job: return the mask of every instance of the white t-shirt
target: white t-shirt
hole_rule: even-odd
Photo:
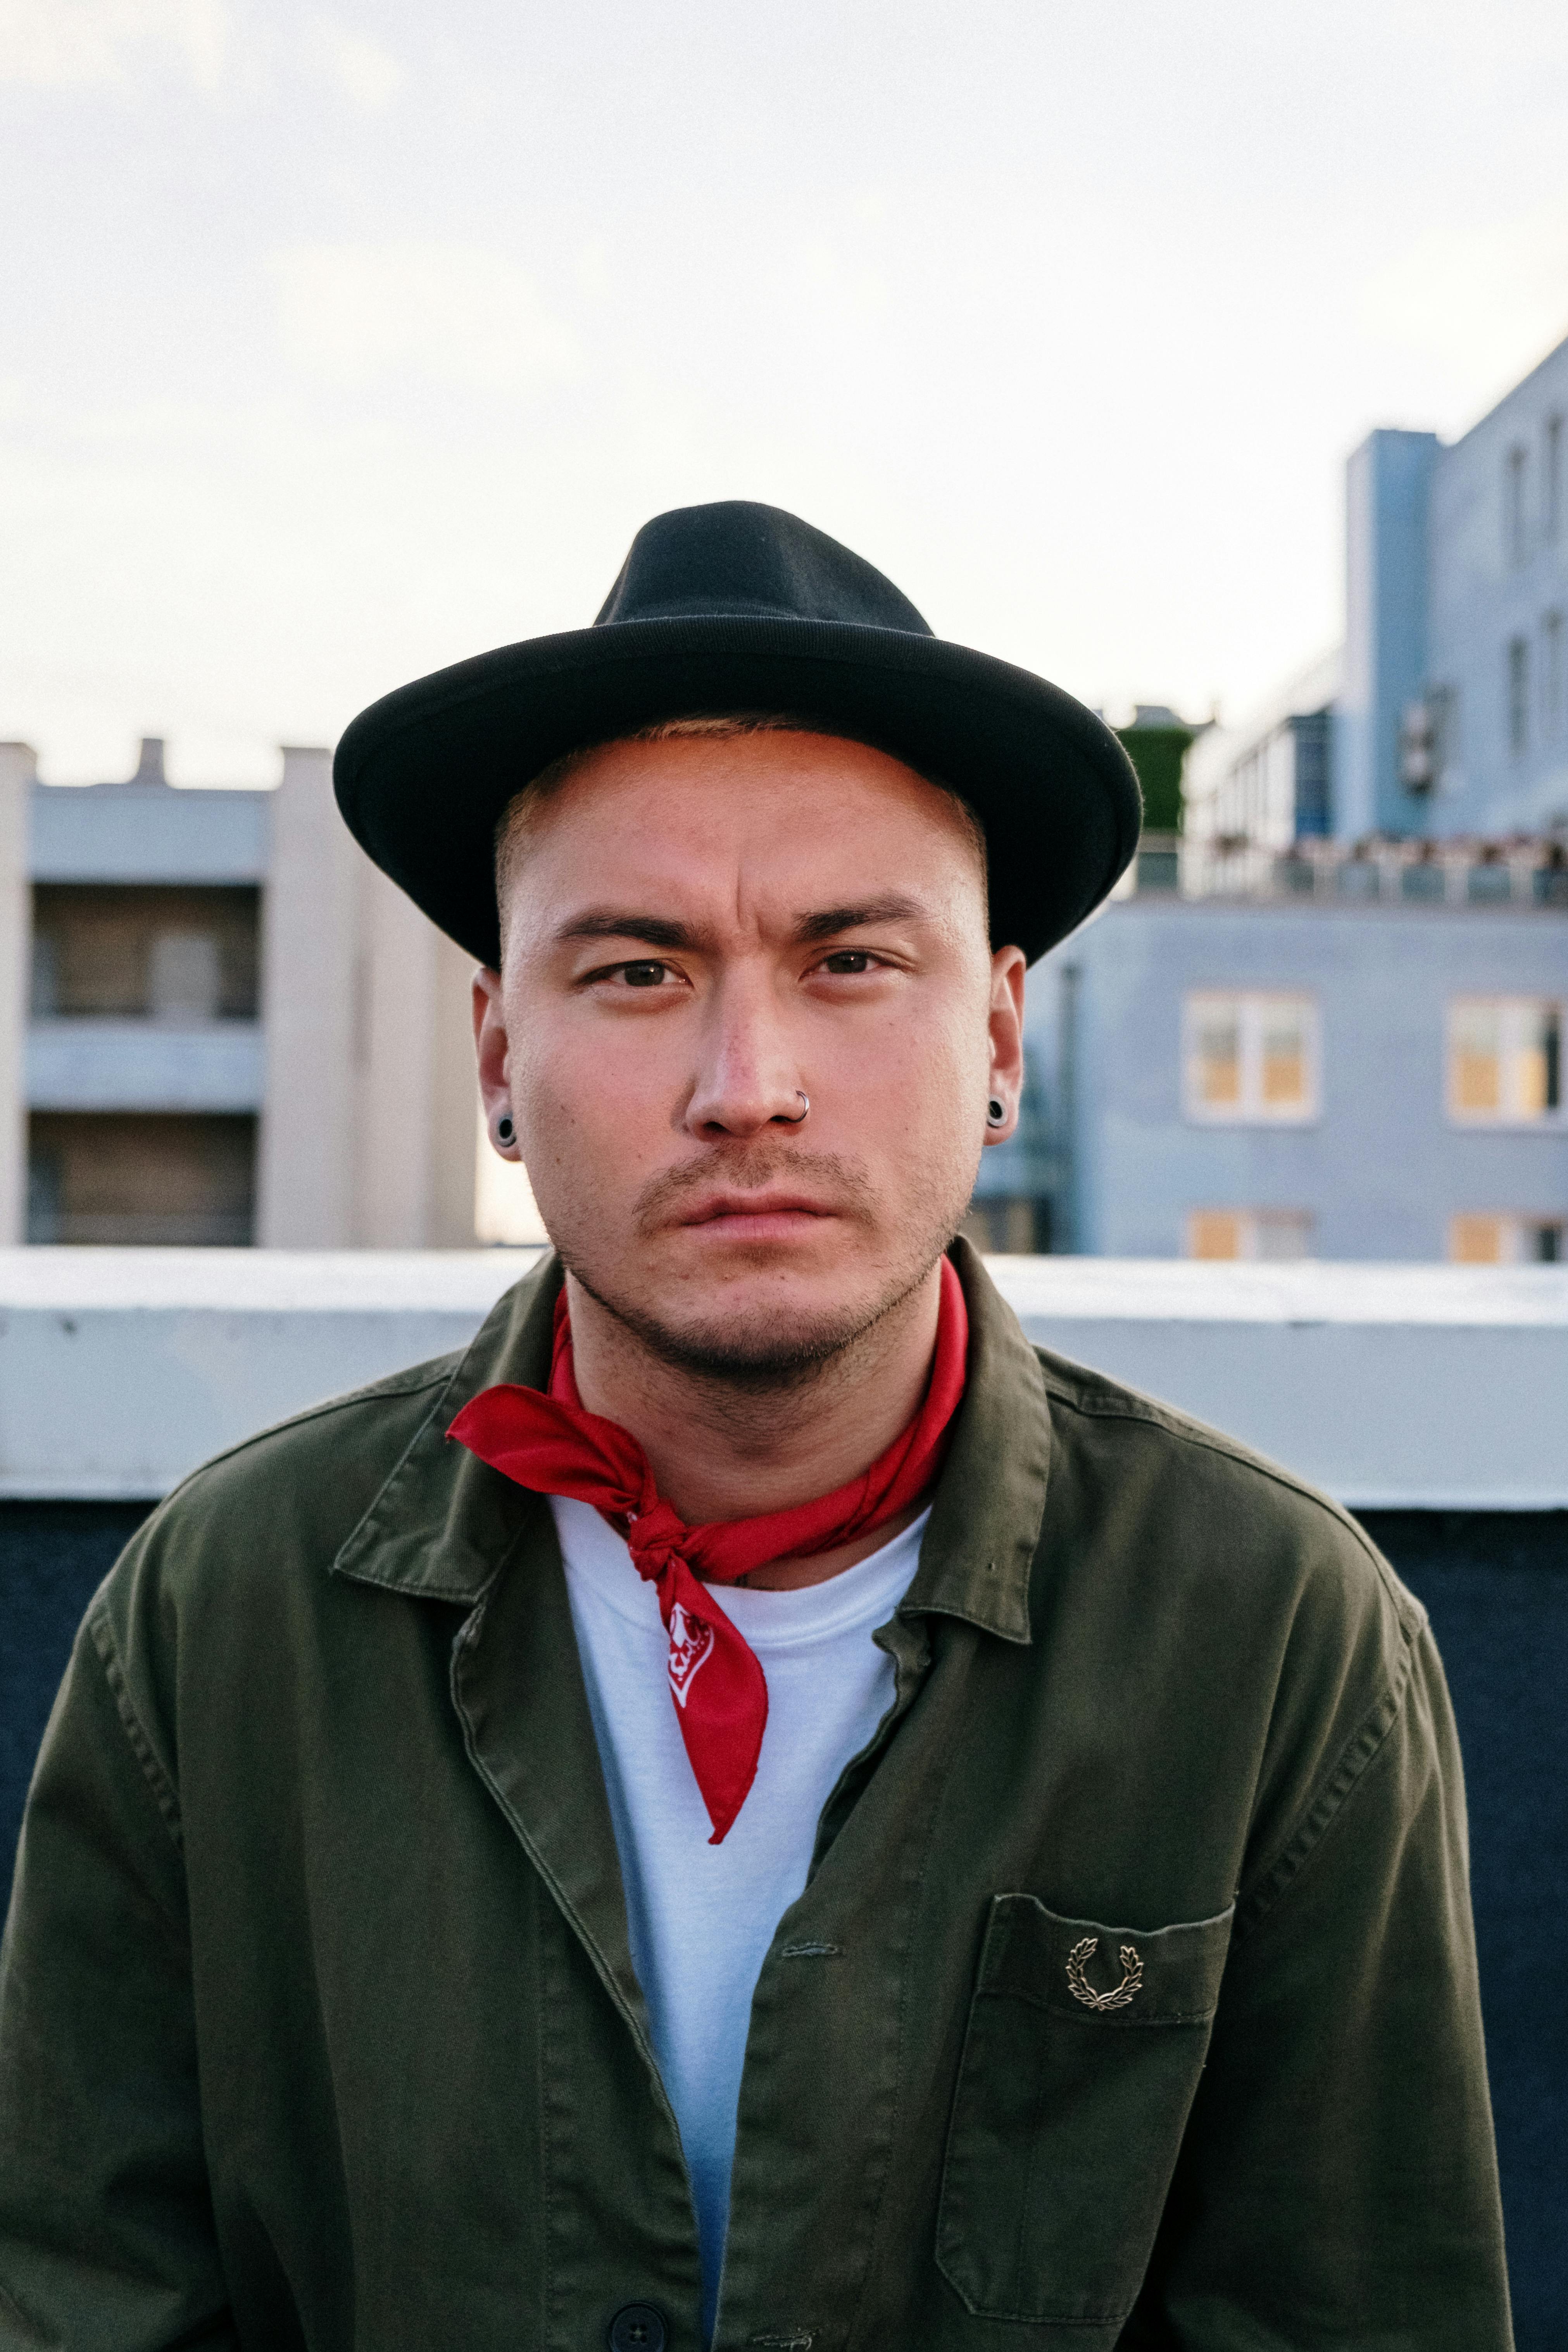
[[[928,1513],[868,1558],[821,1584],[787,1592],[718,1587],[719,1601],[763,1664],[770,1709],[755,1781],[724,1843],[710,1844],[711,1825],[682,1742],[667,1676],[668,1643],[654,1585],[639,1577],[624,1542],[590,1505],[551,1497],[625,1886],[632,1957],[648,2009],[656,2051],[690,2172],[702,2254],[705,2340],[711,2333],[726,2225],[738,2096],[752,1991],[780,1917],[804,1889],[821,1812],[846,1764],[869,1742],[894,1696],[893,1663],[871,1640],[912,1580]]]

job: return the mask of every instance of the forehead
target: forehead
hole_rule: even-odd
[[[858,890],[892,881],[922,886],[943,898],[964,889],[983,891],[980,859],[967,818],[950,796],[889,754],[833,736],[769,730],[749,735],[616,742],[594,751],[547,796],[520,804],[501,858],[506,893],[556,895],[579,880],[601,884],[614,872],[699,892],[706,886],[783,892],[808,906],[852,879]]]

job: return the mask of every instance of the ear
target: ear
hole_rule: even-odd
[[[492,968],[482,967],[475,972],[472,983],[472,1012],[479,1087],[487,1130],[493,1149],[505,1160],[519,1160],[521,1150],[514,1134],[511,1143],[501,1143],[497,1132],[499,1120],[513,1115],[510,1086],[510,1048],[500,973]]]
[[[1005,1116],[1000,1121],[986,1124],[984,1139],[987,1145],[1006,1141],[1016,1131],[1025,1075],[1023,1038],[1026,963],[1022,950],[1011,945],[995,950],[992,958],[991,998],[989,1018],[990,1060],[988,1095],[1002,1104]]]

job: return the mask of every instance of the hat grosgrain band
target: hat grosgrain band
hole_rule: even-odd
[[[1137,779],[1121,744],[1100,719],[1058,688],[1017,667],[937,637],[893,584],[847,549],[778,509],[738,501],[673,510],[644,526],[595,625],[495,649],[395,690],[360,713],[343,735],[333,765],[341,813],[363,848],[442,930],[489,966],[500,958],[494,872],[495,829],[509,802],[534,775],[567,752],[680,717],[761,712],[870,742],[971,803],[987,835],[993,945],[1017,944],[1031,962],[1065,937],[1109,894],[1136,849],[1141,813]]]

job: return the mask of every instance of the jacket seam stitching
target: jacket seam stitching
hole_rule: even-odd
[[[1251,1890],[1238,1890],[1234,1942],[1240,1943],[1263,1922],[1299,1878],[1301,1872],[1366,1776],[1403,1712],[1411,1685],[1415,1644],[1407,1640],[1396,1673],[1344,1745],[1329,1775],[1310,1801],[1302,1822],[1271,1863],[1263,1867]]]
[[[560,1911],[576,1934],[612,2000],[621,2007],[621,1997],[608,1956],[523,1827],[511,1803],[482,1758],[471,1716],[452,1678],[451,1700],[463,1728],[465,1748],[471,1765],[508,1823]],[[679,2126],[649,2037],[634,2018],[626,2018],[634,2036],[653,2074],[658,2098],[679,2142]],[[459,1644],[470,1644],[476,1638],[489,1595],[510,1563],[510,1546],[476,1602],[469,1619],[457,1639]]]
[[[1280,1465],[1226,1443],[1222,1434],[1185,1423],[1179,1415],[1167,1419],[1157,1407],[1141,1409],[1137,1399],[1095,1402],[1056,1385],[1048,1370],[1046,1373],[1047,1393],[1068,1409],[1100,1420],[1119,1419],[1153,1429],[1175,1441],[1214,1455],[1307,1502],[1355,1541],[1400,1616],[1402,1631],[1419,1630],[1428,1622],[1428,1612],[1412,1592],[1396,1583],[1380,1552],[1352,1514]]]
[[[561,1912],[589,1955],[597,1974],[619,2006],[619,1997],[609,1958],[553,1873],[548,1869],[531,1841],[523,1835],[515,1811],[491,1773],[479,1757],[470,1717],[459,1700],[456,1704],[463,1726],[469,1759]],[[634,2021],[628,2019],[641,2052],[654,2072],[663,2106],[679,2142],[679,2128],[650,2042]]]
[[[907,1951],[916,1934],[941,1814],[959,1757],[955,1742],[929,1811],[916,1888],[911,1899],[911,1917],[900,1991],[897,2066],[888,2154],[867,2236],[865,2267],[845,2341],[853,2345],[857,2326],[872,2286],[877,2244],[893,2166],[892,2148],[897,2146],[900,2112],[907,2105],[906,2056],[909,2038],[910,1990]],[[931,1670],[930,1659],[921,1677],[922,1687]]]
[[[1126,2321],[1132,2305],[1098,2315],[1073,2316],[1058,2316],[1053,2314],[985,2308],[973,2305],[962,2296],[966,2312],[978,2319],[1037,2327],[1101,2329]],[[943,2271],[942,2275],[948,2285],[952,2284]]]
[[[176,1851],[183,1855],[183,1825],[177,1792],[161,1764],[132,1701],[106,1606],[99,1605],[89,1619],[89,1631],[127,1741],[155,1802],[161,1821]]]

